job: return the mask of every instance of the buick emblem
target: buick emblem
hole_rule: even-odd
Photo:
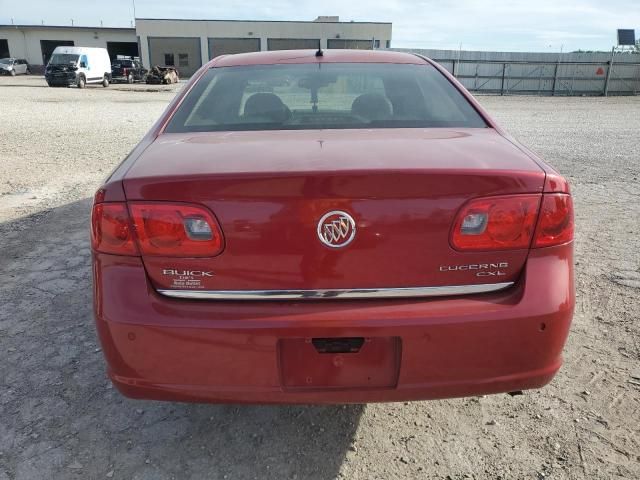
[[[356,225],[354,219],[347,213],[343,211],[332,211],[327,213],[319,220],[317,228],[317,234],[321,242],[327,246],[333,248],[338,248],[346,246],[354,239],[356,232]]]

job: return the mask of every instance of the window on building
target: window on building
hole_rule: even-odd
[[[386,43],[386,48],[390,48],[390,40],[387,40]]]
[[[376,39],[375,41],[374,39],[374,48],[376,48],[376,49],[380,48],[380,40]]]
[[[167,66],[175,66],[174,54],[172,53],[165,53],[164,56],[164,64]]]
[[[180,53],[178,56],[179,67],[188,67],[189,65],[189,57],[187,53]]]

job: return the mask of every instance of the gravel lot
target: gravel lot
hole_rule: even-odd
[[[305,479],[435,478],[516,479],[640,478],[640,242],[637,231],[640,224],[640,97],[590,98],[482,97],[481,102],[516,136],[545,157],[571,179],[577,212],[577,309],[562,371],[548,387],[512,398],[507,395],[414,403],[316,407],[213,406],[132,401],[119,396],[107,380],[92,321],[87,223],[91,195],[100,182],[152,124],[179,86],[148,89],[145,85],[52,90],[38,77],[0,79],[0,480],[69,478],[88,479],[242,478]]]

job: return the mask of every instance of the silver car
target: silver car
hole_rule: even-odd
[[[8,58],[0,59],[0,74],[7,74],[13,76],[20,74],[26,74],[30,73],[29,68],[28,62],[23,59]]]

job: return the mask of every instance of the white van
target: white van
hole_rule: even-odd
[[[107,50],[103,48],[96,48],[65,46],[58,46],[54,50],[45,70],[45,78],[49,86],[69,86],[74,85],[81,89],[87,84],[101,84],[107,88],[111,79],[111,63]]]

